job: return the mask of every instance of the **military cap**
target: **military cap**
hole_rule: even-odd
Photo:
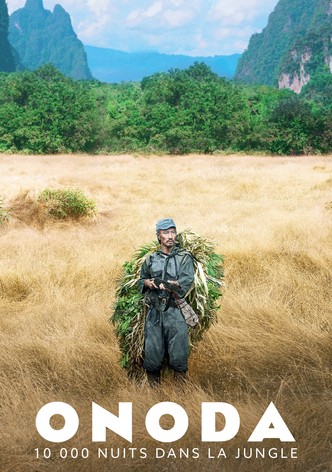
[[[160,230],[166,230],[172,227],[176,228],[176,226],[174,220],[170,218],[160,219],[156,224],[156,232],[158,232]]]

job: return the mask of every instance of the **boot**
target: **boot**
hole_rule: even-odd
[[[151,372],[147,371],[147,377],[149,385],[153,388],[158,386],[160,383],[160,371],[155,372]]]

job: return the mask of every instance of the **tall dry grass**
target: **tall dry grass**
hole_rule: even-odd
[[[332,157],[279,158],[230,156],[224,157],[188,156],[184,157],[80,156],[0,156],[0,191],[12,213],[11,222],[0,226],[1,262],[0,271],[1,413],[0,472],[143,470],[249,471],[326,472],[331,470],[331,360],[332,212],[331,207]],[[225,255],[226,286],[218,324],[212,328],[191,356],[189,380],[183,389],[167,379],[159,389],[151,390],[145,385],[133,385],[118,365],[120,355],[113,329],[107,322],[115,294],[116,279],[123,263],[137,247],[153,238],[155,221],[164,216],[173,216],[180,230],[188,227],[206,237],[214,239],[218,252]],[[33,204],[34,196],[45,187],[76,186],[96,200],[99,214],[92,222],[50,222]],[[145,414],[153,404],[164,400],[176,401],[187,410],[190,420],[189,433],[175,444],[159,445],[147,435],[144,425]],[[64,401],[74,406],[80,416],[80,430],[71,441],[59,445],[47,443],[35,431],[35,417],[39,408],[50,401]],[[200,404],[204,401],[227,401],[237,408],[241,417],[241,428],[236,438],[225,444],[203,444],[200,440]],[[109,433],[107,445],[91,443],[91,404],[93,400],[116,414],[118,401],[133,401],[134,440],[132,445]],[[296,444],[283,444],[268,439],[263,445],[246,443],[248,438],[270,401],[275,403],[296,439]],[[252,447],[298,447],[298,459],[234,459],[236,447]],[[120,448],[147,447],[148,458],[98,459],[95,453],[97,446]],[[155,447],[171,448],[200,448],[200,459],[154,459]],[[55,456],[62,446],[91,449],[90,459],[63,460]],[[228,459],[207,459],[207,446],[215,451],[224,446]],[[34,450],[50,447],[54,453],[51,459],[35,459]]]

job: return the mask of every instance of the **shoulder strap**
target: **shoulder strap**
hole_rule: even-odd
[[[189,250],[185,249],[180,249],[178,253],[178,255],[182,256],[183,257],[188,256],[192,258],[194,260],[196,259],[194,255]]]
[[[149,266],[150,265],[150,261],[152,253],[148,253],[145,257],[145,258],[143,262],[147,262],[145,263]]]

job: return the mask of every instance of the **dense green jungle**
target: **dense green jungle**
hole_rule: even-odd
[[[35,70],[0,74],[0,152],[41,153],[124,153],[131,152],[185,154],[189,153],[256,152],[284,155],[298,155],[332,152],[332,76],[328,68],[314,75],[298,96],[293,91],[262,85],[246,85],[221,78],[203,63],[196,63],[186,70],[172,69],[165,73],[157,73],[145,78],[140,82],[109,84],[96,81],[77,81],[64,76],[53,65],[47,65]]]

